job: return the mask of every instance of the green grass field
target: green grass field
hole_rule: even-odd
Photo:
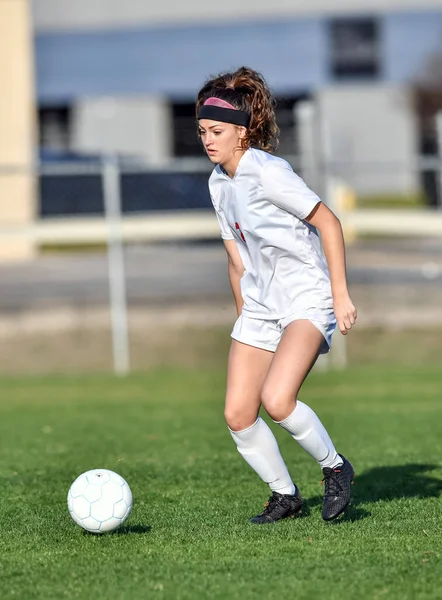
[[[442,370],[438,367],[408,369],[372,367],[337,373],[312,372],[301,398],[317,410],[340,450],[353,461],[357,475],[352,506],[342,521],[326,525],[320,518],[321,490],[319,468],[286,433],[272,424],[291,472],[308,503],[302,517],[268,527],[248,524],[248,517],[260,511],[269,491],[238,455],[223,421],[224,372],[159,370],[117,381],[111,377],[0,379],[0,439],[1,448],[0,539],[0,599],[137,599],[156,598],[185,599],[235,599],[327,598],[416,599],[441,597],[442,549],[441,497],[442,487]],[[67,489],[79,473],[97,467],[115,470],[128,480],[134,494],[134,509],[126,525],[115,533],[99,536],[85,533],[70,520],[66,505]]]

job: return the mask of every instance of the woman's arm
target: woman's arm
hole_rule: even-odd
[[[240,286],[240,280],[244,272],[244,268],[238,249],[234,240],[224,240],[224,243],[228,257],[228,270],[230,282],[235,300],[238,316],[241,314],[243,303]]]
[[[335,314],[341,333],[345,335],[351,328],[354,324],[357,317],[357,311],[350,298],[347,287],[346,266],[345,247],[343,234],[341,225],[339,220],[333,212],[324,204],[320,201],[306,220],[320,231],[324,253],[329,266]]]

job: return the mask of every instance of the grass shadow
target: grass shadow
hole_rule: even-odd
[[[356,502],[375,502],[381,500],[390,500],[415,497],[420,498],[439,497],[442,492],[442,480],[428,474],[441,466],[432,464],[408,464],[406,465],[376,467],[365,472],[355,478],[355,484],[354,497]]]
[[[145,534],[150,533],[152,529],[152,525],[143,525],[137,524],[135,525],[124,525],[115,530],[107,532],[102,533],[98,532],[91,532],[87,530],[83,530],[83,535],[86,536],[100,537],[104,535],[104,536],[115,535],[140,534]]]
[[[150,533],[152,529],[152,525],[146,525],[137,524],[133,525],[124,525],[111,533],[114,535],[139,534],[145,534]]]

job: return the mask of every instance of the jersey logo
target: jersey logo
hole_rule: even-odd
[[[235,226],[236,230],[238,230],[240,235],[243,242],[246,243],[246,240],[243,234],[239,224],[237,223],[239,222],[235,222]]]

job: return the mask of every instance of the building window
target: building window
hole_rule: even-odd
[[[368,77],[373,78],[379,76],[381,67],[380,62],[381,58],[380,45],[380,25],[377,18],[339,18],[329,21],[329,37],[330,41],[331,73],[336,79]]]
[[[197,136],[197,126],[195,112],[195,103],[175,103],[172,105],[173,125],[173,153],[175,157],[187,157],[202,156],[202,147]]]
[[[39,124],[39,144],[42,149],[57,152],[66,152],[70,150],[71,144],[71,109],[67,106],[58,106],[60,107],[40,108],[38,112]]]
[[[295,108],[296,104],[300,101],[308,99],[308,94],[293,97],[277,99],[277,104],[275,112],[277,123],[280,129],[279,144],[277,154],[288,158],[289,159],[296,157],[300,154],[298,135],[298,125],[296,121]]]

